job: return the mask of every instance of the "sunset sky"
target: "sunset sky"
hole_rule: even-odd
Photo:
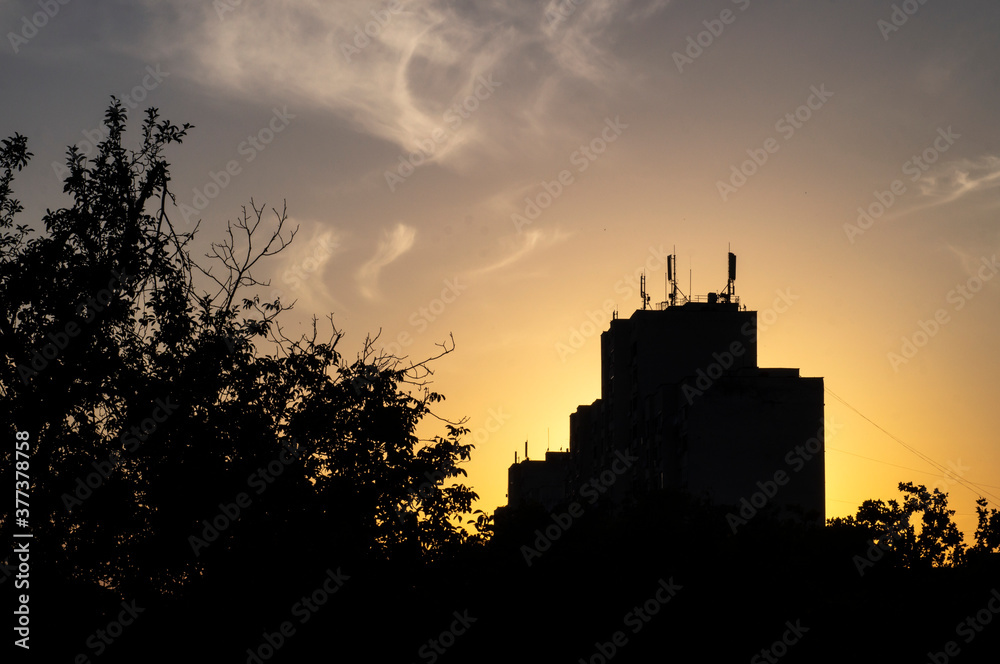
[[[725,0],[443,2],[204,0],[51,3],[14,0],[0,6],[0,134],[27,134],[34,159],[14,185],[26,209],[20,222],[37,224],[46,209],[67,205],[58,172],[68,144],[90,152],[112,93],[130,105],[134,141],[142,109],[155,105],[167,119],[196,125],[183,145],[170,149],[175,224],[201,219],[200,253],[250,201],[288,209],[299,236],[263,273],[285,301],[298,300],[286,326],[303,332],[313,312],[347,332],[340,349],[353,358],[367,334],[379,332],[388,350],[422,360],[452,333],[458,348],[435,364],[434,387],[447,397],[437,413],[453,419],[468,415],[476,446],[468,477],[486,511],[505,503],[507,468],[527,438],[532,458],[568,445],[569,413],[599,397],[599,337],[615,307],[624,318],[640,305],[637,274],[646,269],[653,302],[664,299],[664,254],[675,246],[685,290],[690,268],[697,295],[724,287],[728,247],[738,256],[737,295],[761,316],[783,297],[793,302],[759,334],[760,366],[798,367],[903,442],[993,494],[993,507],[1000,507],[1000,355],[996,348],[1000,319],[1000,125],[1000,6],[995,1]],[[968,543],[974,529],[974,495],[827,393],[827,515],[846,515],[867,498],[898,498],[897,482],[912,481],[947,490]]]

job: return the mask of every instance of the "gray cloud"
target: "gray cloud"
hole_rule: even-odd
[[[176,62],[179,73],[214,91],[246,98],[279,98],[290,105],[327,109],[352,123],[360,131],[412,152],[436,130],[449,128],[445,113],[475,91],[480,76],[494,75],[504,86],[488,104],[492,110],[467,117],[429,161],[459,165],[469,152],[496,154],[512,147],[535,145],[552,130],[551,121],[583,84],[596,96],[614,95],[615,88],[628,78],[628,70],[613,54],[614,28],[657,12],[666,4],[661,0],[638,2],[618,0],[583,0],[565,20],[554,25],[545,16],[546,6],[528,2],[490,2],[458,5],[440,0],[429,0],[398,3],[346,0],[332,4],[311,0],[276,3],[243,3],[221,14],[209,3],[186,0],[175,3],[147,3],[155,28],[129,47],[139,59]]]

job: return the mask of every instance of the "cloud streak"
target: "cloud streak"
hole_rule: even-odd
[[[478,276],[501,270],[520,261],[537,249],[553,245],[568,239],[571,235],[557,231],[548,233],[538,229],[512,235],[504,239],[504,248],[506,255],[498,261],[471,272],[470,276]]]
[[[924,195],[936,198],[935,205],[941,205],[951,203],[971,194],[1000,186],[1000,157],[988,155],[976,160],[965,159],[955,165],[946,173],[924,177],[921,183],[921,190]]]
[[[416,229],[400,223],[390,231],[384,231],[373,257],[358,269],[356,277],[361,294],[367,299],[375,299],[379,296],[378,287],[379,277],[382,270],[412,248],[416,235]]]

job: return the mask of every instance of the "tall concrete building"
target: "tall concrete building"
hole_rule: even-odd
[[[606,493],[613,502],[623,503],[638,495],[663,489],[681,490],[719,505],[741,506],[745,500],[754,506],[820,523],[825,520],[825,472],[823,439],[824,379],[800,377],[798,369],[757,367],[757,313],[741,307],[734,293],[735,255],[729,254],[729,282],[724,292],[689,298],[678,289],[672,256],[668,262],[669,299],[650,308],[643,284],[643,307],[626,320],[614,316],[601,336],[601,396],[591,404],[579,406],[570,417],[569,454],[542,461],[515,463],[509,470],[508,506],[513,507],[536,501],[548,510],[570,497],[592,479],[600,479],[623,454],[632,461],[626,471],[616,476]],[[561,480],[565,489],[561,494],[553,488]],[[532,478],[544,479],[544,492]]]

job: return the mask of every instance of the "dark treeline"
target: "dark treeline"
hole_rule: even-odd
[[[127,149],[125,109],[115,100],[106,113],[107,136],[90,159],[71,148],[67,154],[66,207],[47,211],[39,229],[20,222],[13,180],[31,159],[26,138],[15,134],[0,146],[0,333],[4,479],[27,494],[25,512],[0,512],[6,547],[16,533],[31,532],[27,585],[17,590],[19,555],[7,553],[1,582],[16,610],[29,595],[30,652],[13,646],[15,654],[47,662],[310,662],[352,657],[378,662],[561,661],[772,661],[859,661],[926,661],[954,641],[961,662],[988,661],[1000,639],[1000,514],[980,503],[980,527],[968,548],[951,522],[945,494],[904,483],[904,502],[867,501],[856,516],[813,528],[757,515],[734,533],[726,510],[668,494],[648,495],[621,510],[598,504],[577,516],[565,505],[550,513],[530,508],[493,517],[471,511],[476,494],[461,482],[472,451],[462,422],[440,421],[441,435],[421,441],[414,430],[443,397],[430,388],[432,362],[385,356],[370,337],[351,358],[344,357],[332,319],[301,339],[286,338],[279,324],[287,303],[261,301],[254,272],[294,238],[283,211],[249,205],[201,265],[190,257],[194,234],[175,227],[167,152],[191,131],[147,111],[135,149]],[[959,625],[976,616],[996,616],[996,624]],[[29,461],[16,455],[15,441],[24,441]]]

